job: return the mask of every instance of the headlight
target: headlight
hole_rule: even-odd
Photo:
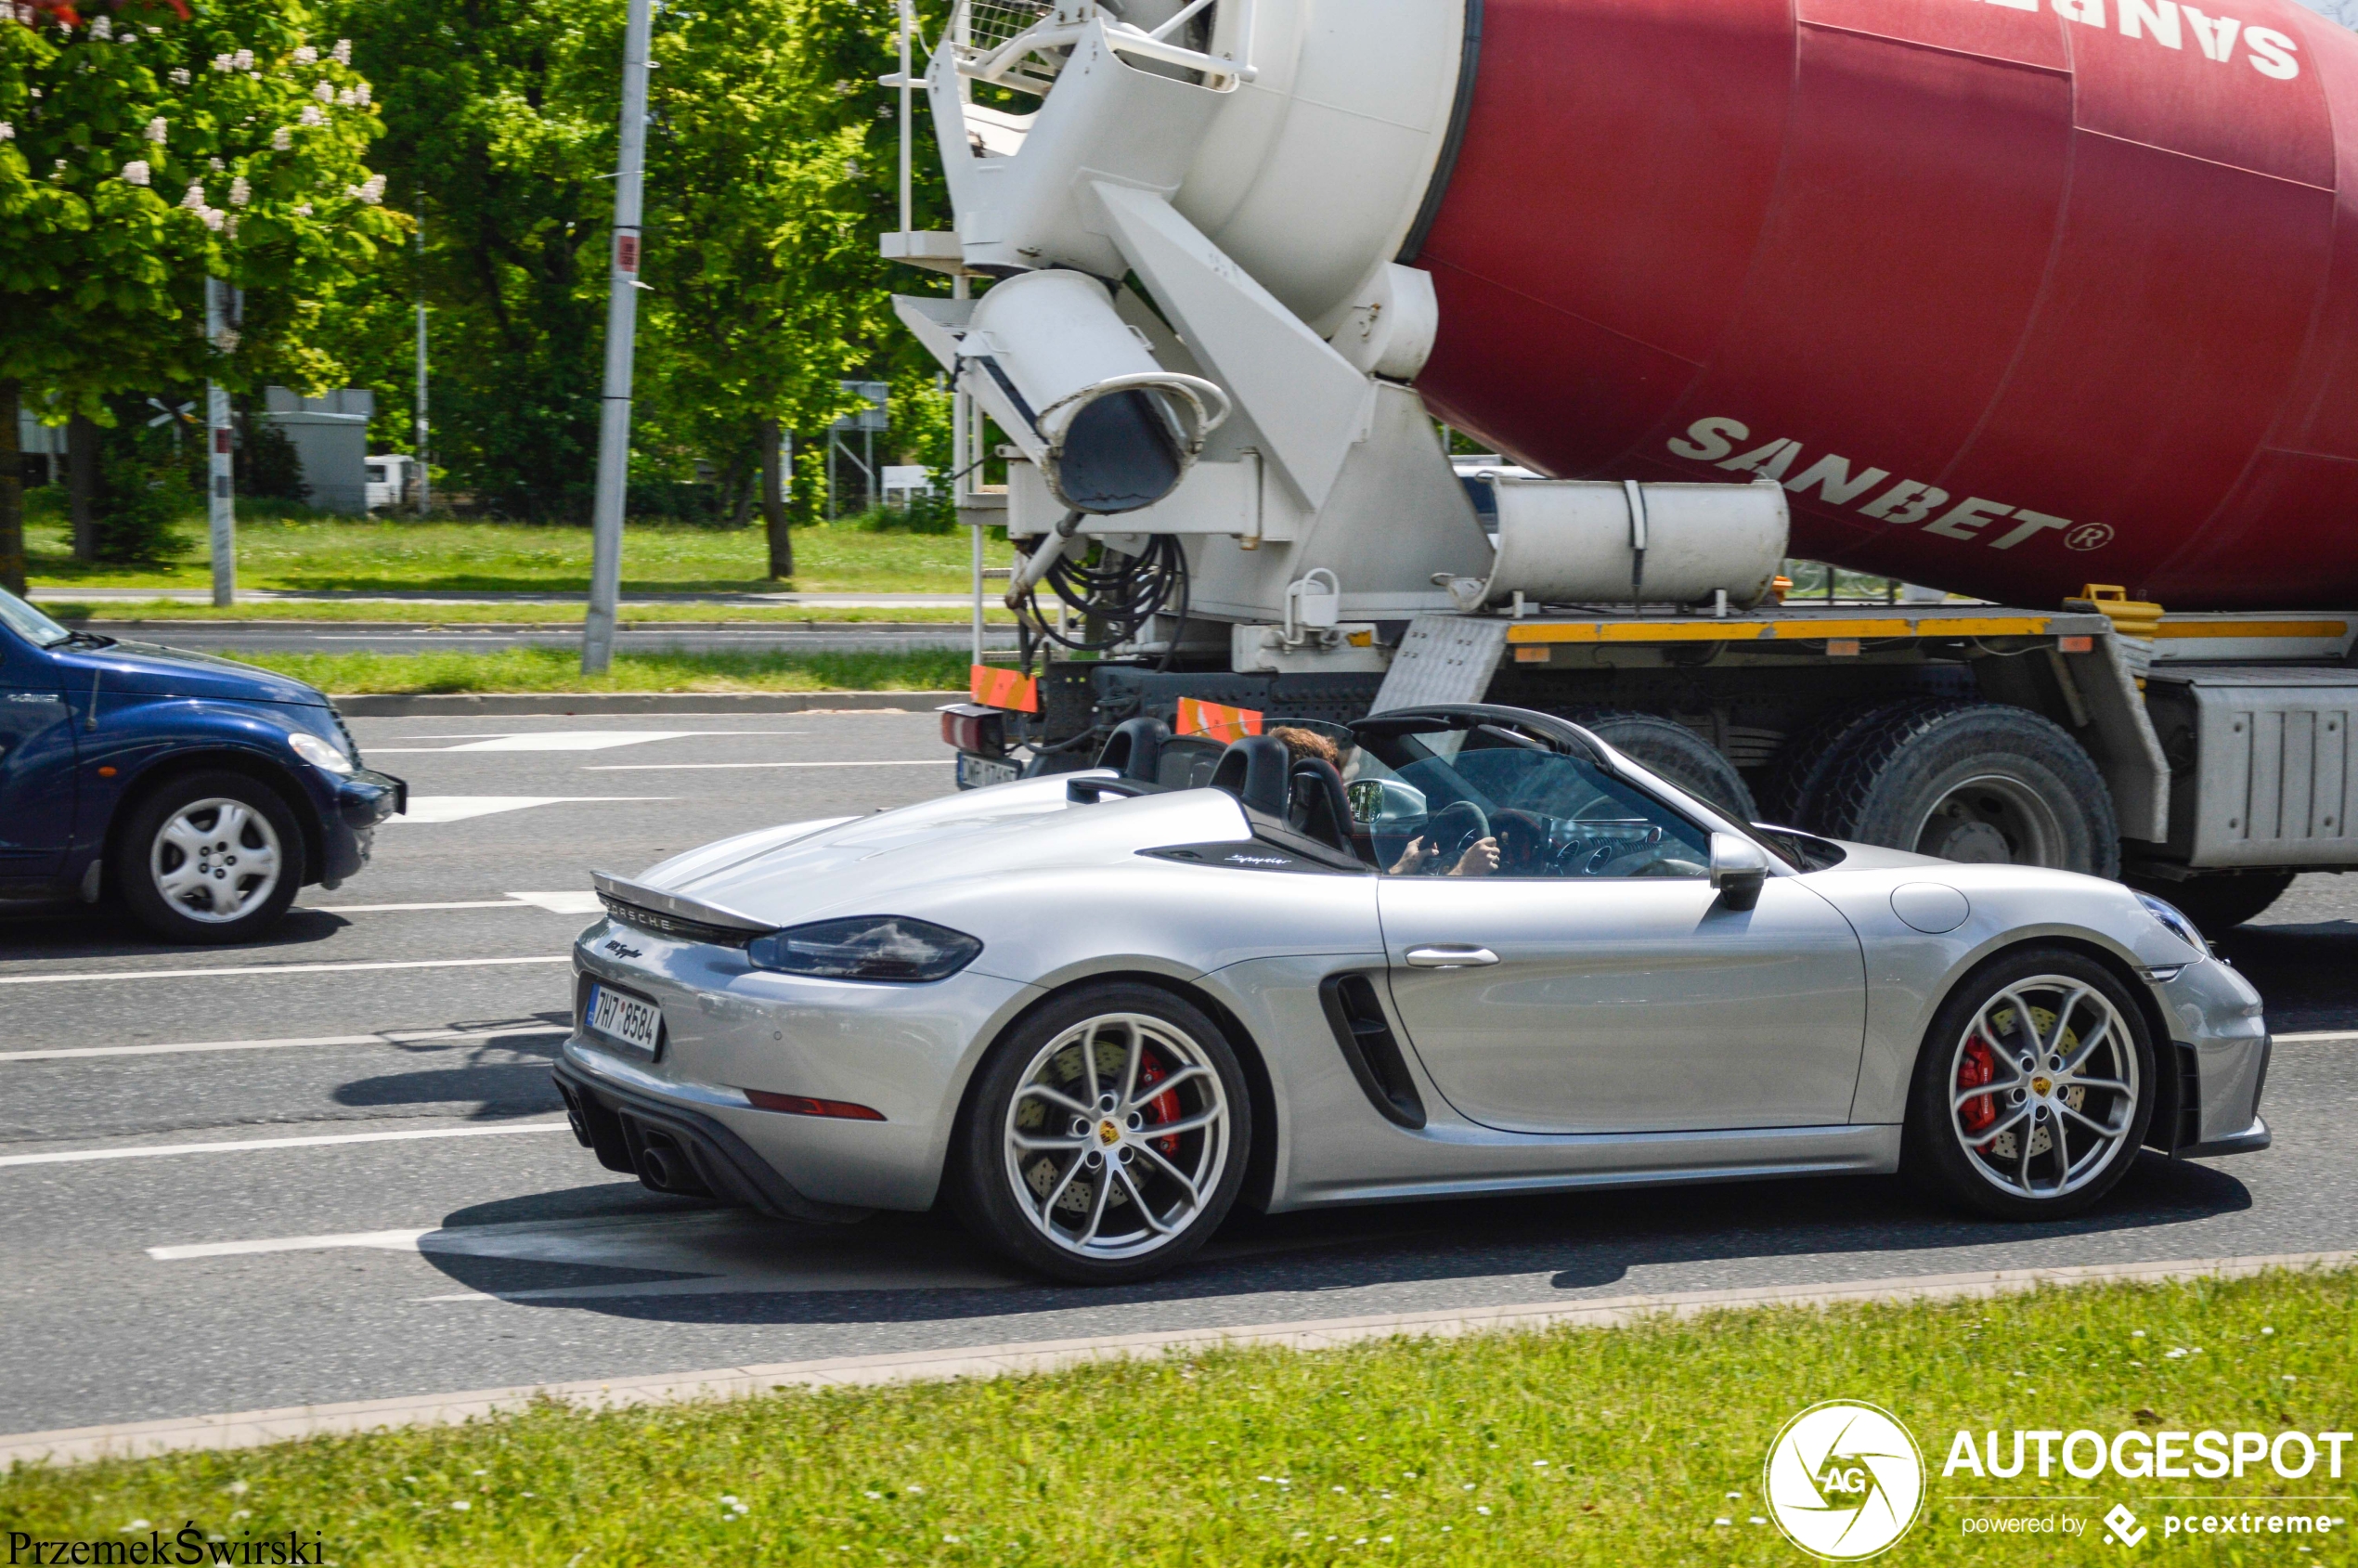
[[[2209,945],[2190,917],[2171,904],[2149,894],[2139,892],[2136,896],[2143,906],[2161,925],[2204,958],[2212,956]]]
[[[295,732],[289,734],[289,745],[298,757],[331,773],[342,775],[354,772],[355,764],[343,752],[329,743],[308,732]]]
[[[923,982],[945,978],[967,965],[982,950],[983,944],[974,938],[928,922],[896,916],[862,916],[810,924],[771,933],[748,943],[748,958],[758,967],[819,978],[872,981]]]

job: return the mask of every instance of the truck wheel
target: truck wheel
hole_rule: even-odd
[[[2181,882],[2131,875],[2122,878],[2131,886],[2181,908],[2207,936],[2218,936],[2263,914],[2290,887],[2296,874],[2289,872],[2199,875]]]
[[[1829,836],[1961,862],[2038,865],[2116,877],[2119,867],[2117,821],[2107,787],[2088,754],[2059,726],[2029,709],[1989,703],[1935,702],[1891,711],[1854,737],[1823,787],[1818,815]]]
[[[1722,753],[1681,723],[1658,716],[1621,710],[1593,710],[1570,714],[1571,719],[1679,788],[1748,824],[1758,817],[1758,806],[1742,775]]]
[[[1902,1171],[1943,1198],[1988,1214],[2025,1221],[2065,1217],[2092,1205],[2125,1175],[2146,1134],[2154,1106],[2157,1065],[2145,1017],[2118,977],[2089,955],[2065,947],[2031,946],[2002,954],[1966,978],[1939,1008],[1922,1047],[1912,1082],[1903,1140]]]
[[[1811,832],[1822,831],[1818,813],[1824,785],[1857,737],[1898,711],[1936,700],[1919,697],[1834,710],[1795,733],[1779,751],[1770,768],[1762,799],[1767,822]]]
[[[1079,1284],[1122,1284],[1160,1276],[1192,1254],[1223,1222],[1240,1187],[1252,1135],[1250,1095],[1240,1066],[1219,1028],[1197,1007],[1156,987],[1108,982],[1085,987],[1052,1001],[1008,1030],[984,1061],[952,1151],[946,1181],[952,1204],[971,1230],[999,1251],[1046,1275]]]
[[[221,945],[253,939],[275,924],[289,907],[305,876],[304,841],[293,813],[274,789],[244,774],[206,771],[169,780],[136,804],[118,829],[112,855],[114,882],[130,911],[142,925],[168,942]]]

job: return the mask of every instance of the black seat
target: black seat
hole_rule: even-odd
[[[1094,766],[1117,770],[1124,778],[1149,784],[1159,783],[1160,756],[1164,744],[1172,738],[1169,727],[1157,718],[1138,717],[1124,720],[1111,732]]]

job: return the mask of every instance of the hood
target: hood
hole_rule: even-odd
[[[1961,863],[1902,850],[1846,840],[1832,839],[1846,851],[1844,860],[1836,866],[1827,869],[1838,871],[1898,869],[1911,866],[1943,867],[1953,872]]]
[[[70,689],[88,689],[94,680],[104,693],[265,702],[319,706],[329,706],[324,694],[304,682],[256,667],[208,654],[136,641],[118,641],[103,648],[58,649],[57,665]]]
[[[777,926],[860,914],[925,914],[921,901],[953,895],[978,882],[1004,887],[1015,875],[1123,862],[1142,849],[1181,844],[1243,840],[1250,836],[1248,822],[1234,797],[1205,788],[1077,806],[1067,799],[1069,773],[979,789],[859,818],[790,824],[712,844],[657,864],[632,881]]]

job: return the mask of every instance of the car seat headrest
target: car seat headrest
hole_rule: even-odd
[[[1287,817],[1289,799],[1290,753],[1281,741],[1266,736],[1253,735],[1241,738],[1227,746],[1216,763],[1208,787],[1230,794],[1247,808],[1284,821]]]
[[[1115,727],[1095,761],[1095,767],[1114,769],[1125,778],[1147,783],[1158,782],[1161,748],[1171,735],[1170,728],[1158,719],[1141,716],[1128,719]]]

